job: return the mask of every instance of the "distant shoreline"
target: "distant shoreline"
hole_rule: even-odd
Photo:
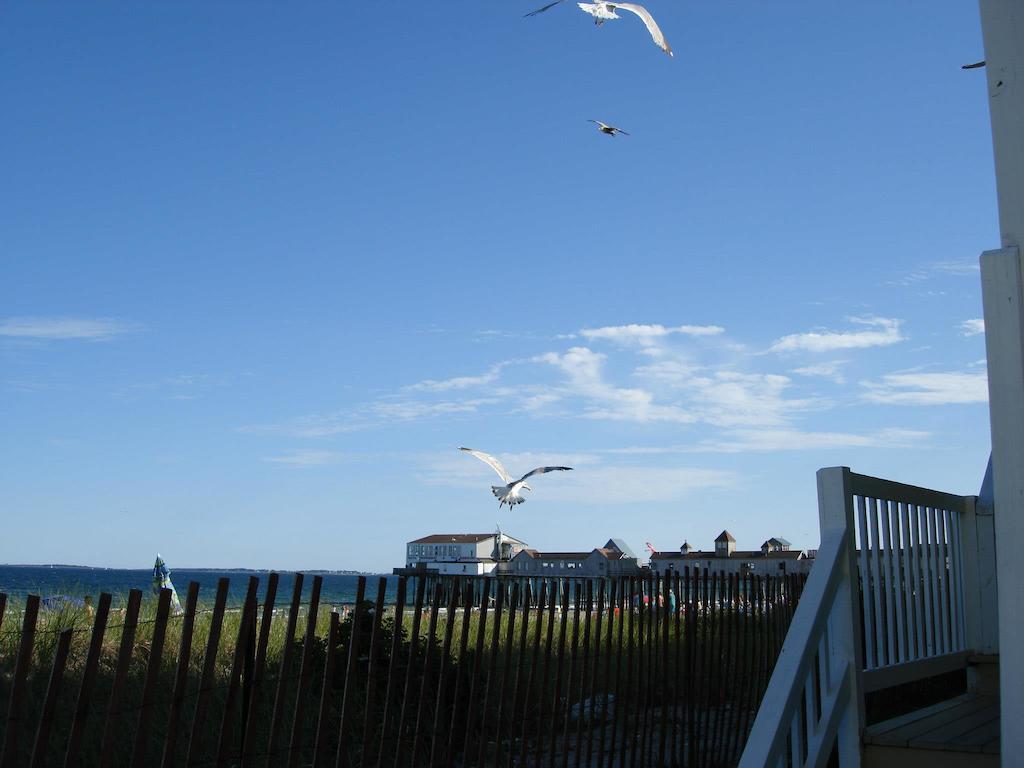
[[[178,566],[170,570],[176,571],[222,573],[255,573],[286,572],[290,573],[299,572],[306,574],[319,575],[378,576],[392,575],[383,573],[354,570],[308,569],[232,568],[198,567]],[[78,565],[74,564],[54,563],[33,564],[23,563],[0,563],[0,568],[69,568],[99,571],[151,571],[152,567],[140,567],[132,568]]]

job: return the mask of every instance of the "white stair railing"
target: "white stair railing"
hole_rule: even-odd
[[[819,514],[822,526],[822,540],[815,563],[797,608],[739,764],[740,768],[824,766],[838,740],[841,767],[860,765],[860,725],[863,719],[860,689],[860,642],[859,607],[854,599],[856,571],[852,541],[853,506],[850,491],[851,472],[846,468],[831,468],[818,471]]]
[[[837,745],[841,768],[860,766],[864,693],[965,667],[970,649],[985,646],[985,635],[979,629],[993,624],[981,608],[986,580],[978,560],[988,533],[976,511],[976,498],[954,495],[857,474],[844,467],[821,469],[817,475],[822,543],[740,761],[741,768],[824,766]]]

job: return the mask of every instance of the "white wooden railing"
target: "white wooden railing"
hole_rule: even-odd
[[[847,467],[821,469],[817,476],[822,543],[740,761],[740,768],[823,766],[836,746],[842,768],[860,765],[865,693],[967,666],[968,650],[990,650],[992,632],[984,615],[983,592],[990,583],[991,568],[978,554],[990,537],[991,527],[978,517],[974,497],[957,496],[853,473]]]

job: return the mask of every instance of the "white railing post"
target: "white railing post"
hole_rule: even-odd
[[[835,703],[843,712],[837,735],[840,768],[859,768],[862,754],[861,733],[865,720],[861,678],[864,665],[861,650],[861,626],[860,605],[856,584],[857,571],[853,497],[851,491],[850,470],[847,466],[820,469],[817,474],[819,520],[823,538],[827,530],[845,529],[848,533],[845,554],[841,566],[844,572],[835,596],[829,635],[830,643],[829,668],[837,670],[848,669],[849,683],[845,688],[845,701]]]
[[[1021,249],[1024,245],[1024,5],[1018,0],[981,0],[980,6],[993,141],[1002,251],[984,253],[981,260],[988,371],[995,508],[994,521],[999,553],[997,564],[1000,659],[1001,752],[1005,764],[1024,753],[1024,729],[1015,727],[1024,712],[1024,648],[1019,641],[1024,622],[1024,592],[1019,588],[1024,570],[1020,554],[1024,546],[1024,454],[1021,437],[1024,431],[1024,287],[1022,280]]]
[[[998,653],[998,617],[997,613],[995,547],[992,508],[979,505],[977,497],[967,497],[965,510],[960,522],[963,557],[963,598],[966,632],[966,646],[969,651],[986,654]]]

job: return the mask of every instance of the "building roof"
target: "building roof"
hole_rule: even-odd
[[[627,557],[636,559],[637,556],[623,539],[619,538],[612,538],[605,544],[604,549],[613,548],[617,549]]]
[[[589,556],[592,552],[538,552],[533,556],[539,559],[564,560],[582,560]]]
[[[756,560],[760,558],[775,559],[799,559],[804,556],[802,552],[798,550],[772,551],[766,553],[760,549],[752,551],[735,551],[726,555],[720,555],[712,551],[692,551],[686,554],[677,551],[655,552],[651,554],[651,559],[667,560],[736,559]]]
[[[791,546],[791,542],[790,542],[783,538],[779,537],[773,537],[768,540],[770,542],[774,542],[780,545],[785,546]]]
[[[714,540],[717,542],[722,541],[726,541],[734,543],[737,541],[727,530],[723,530],[723,532]]]
[[[440,544],[463,543],[479,543],[486,540],[493,540],[496,533],[468,534],[433,534],[408,542],[411,544]]]

